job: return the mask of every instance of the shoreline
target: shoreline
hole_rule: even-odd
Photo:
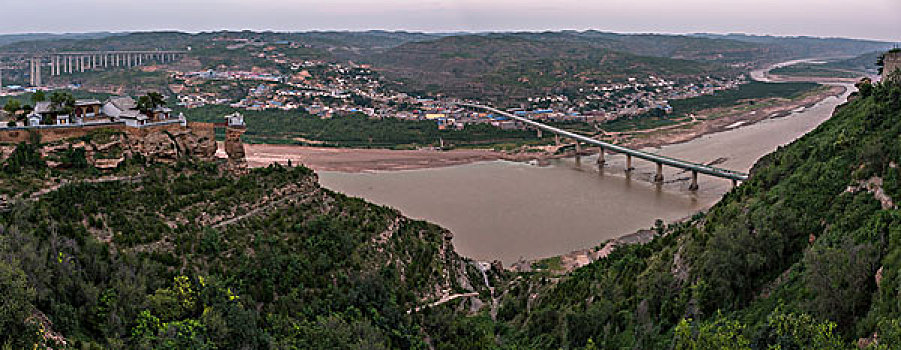
[[[246,159],[249,167],[264,167],[275,162],[285,164],[289,161],[294,164],[302,164],[316,171],[355,173],[430,169],[501,160],[523,162],[572,157],[574,152],[556,154],[545,152],[525,152],[511,153],[487,149],[457,149],[444,151],[435,149],[397,150],[375,148],[371,149],[261,144],[245,144]],[[840,96],[848,88],[833,82],[819,82],[829,87],[817,93],[797,100],[777,102],[773,105],[750,111],[734,111],[732,107],[711,109],[698,116],[704,117],[716,113],[726,113],[720,117],[702,120],[685,129],[682,124],[669,127],[629,132],[616,135],[631,135],[632,139],[611,141],[633,149],[654,148],[688,142],[704,136],[747,126],[769,119],[784,117],[801,108],[809,108],[831,97]],[[597,150],[585,149],[582,154],[595,154]],[[547,146],[547,150],[554,150],[555,146]]]

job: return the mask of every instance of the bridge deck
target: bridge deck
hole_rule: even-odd
[[[185,54],[189,51],[179,50],[132,50],[128,51],[70,51],[48,52],[0,52],[0,56],[31,56],[35,57],[58,56],[76,56],[81,55],[88,56],[92,55],[115,54]]]
[[[602,147],[602,149],[630,155],[638,158],[682,169],[689,170],[717,177],[740,181],[744,181],[748,179],[748,174],[687,161],[637,150],[609,143],[584,136],[550,126],[491,107],[473,104],[463,103],[457,105],[473,108],[480,109],[505,116],[533,127],[580,141]]]

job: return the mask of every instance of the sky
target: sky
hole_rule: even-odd
[[[861,38],[901,42],[901,0],[332,0],[324,1],[302,0],[0,0],[0,33],[70,32],[175,30],[191,32],[222,30],[245,30],[303,31],[318,30],[400,30],[433,32],[488,31],[598,30],[616,32],[695,33],[737,33]]]

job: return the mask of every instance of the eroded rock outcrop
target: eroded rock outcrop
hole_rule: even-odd
[[[187,127],[159,129],[142,129],[138,132],[125,132],[113,129],[96,131],[80,137],[41,144],[40,154],[51,168],[72,166],[83,153],[84,160],[90,165],[100,169],[110,169],[118,167],[125,159],[140,155],[148,161],[162,163],[173,163],[181,159],[192,159],[206,161],[216,161],[217,146],[212,128],[201,128],[197,130]],[[0,145],[0,162],[4,161],[15,150],[16,144]],[[243,144],[240,154],[235,153],[236,162],[244,161]]]

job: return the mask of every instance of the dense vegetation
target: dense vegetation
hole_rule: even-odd
[[[476,283],[482,280],[476,269],[453,252],[445,231],[437,226],[400,217],[397,212],[319,188],[311,171],[303,167],[254,169],[241,176],[220,173],[216,165],[190,162],[171,165],[148,164],[136,157],[112,173],[121,178],[100,182],[74,182],[38,197],[16,199],[14,205],[0,213],[0,346],[17,349],[30,348],[36,343],[62,348],[59,336],[66,338],[69,348],[215,349],[318,348],[326,344],[339,348],[424,348],[425,337],[408,312],[437,290],[464,291],[472,274]],[[41,178],[54,182],[30,144],[22,144],[3,171],[3,177]],[[71,179],[80,170],[71,169],[54,176]]]
[[[372,119],[362,114],[353,114],[323,119],[300,111],[265,110],[266,111],[242,111],[249,129],[244,137],[247,142],[272,143],[293,143],[304,144],[304,140],[321,141],[330,146],[351,147],[409,148],[419,146],[438,146],[442,138],[447,146],[465,147],[470,146],[488,146],[506,143],[520,143],[541,142],[537,138],[535,132],[520,130],[504,130],[487,124],[467,125],[464,130],[439,130],[435,121],[408,121],[394,118]],[[184,111],[189,119],[196,121],[221,122],[223,116],[234,112],[230,108],[219,106],[208,106]],[[548,136],[545,141],[552,139]]]
[[[778,68],[771,71],[772,74],[783,76],[812,77],[841,78],[854,78],[863,76],[865,73],[838,69],[833,69],[820,64],[799,64]]]

